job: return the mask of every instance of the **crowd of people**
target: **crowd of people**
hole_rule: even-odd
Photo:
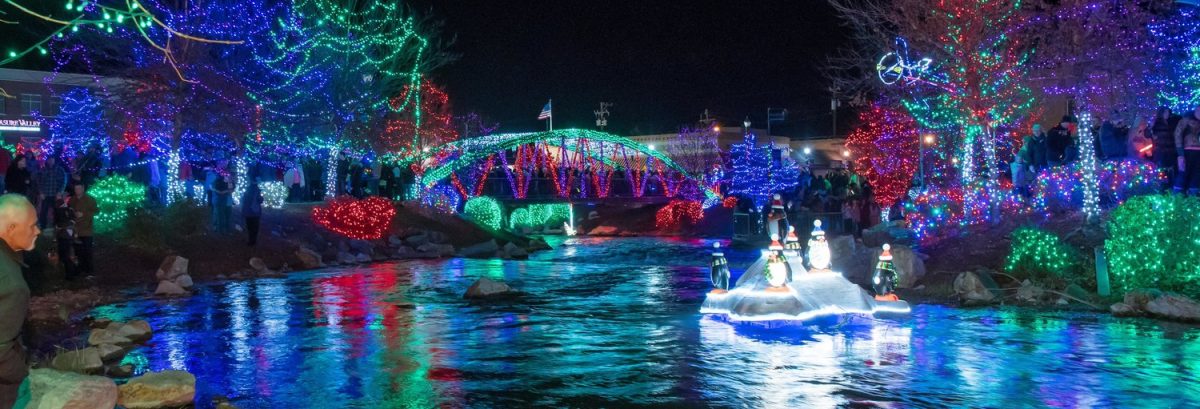
[[[6,169],[2,178],[4,193],[18,195],[26,199],[34,209],[39,230],[52,235],[56,242],[57,256],[64,269],[66,280],[71,281],[81,277],[89,277],[94,274],[93,253],[94,219],[98,212],[97,202],[89,195],[88,190],[95,179],[94,168],[90,166],[97,156],[83,156],[73,167],[82,171],[71,171],[68,165],[60,163],[52,154],[42,157],[26,153],[13,154],[7,150],[0,149],[0,169]]]

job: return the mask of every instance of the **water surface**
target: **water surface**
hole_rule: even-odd
[[[828,407],[860,404],[902,407],[1186,407],[1200,394],[1200,328],[1141,319],[1116,319],[1104,314],[1037,311],[1013,308],[967,310],[927,305],[916,305],[910,318],[898,321],[868,320],[819,329],[783,326],[734,325],[700,315],[697,309],[709,287],[707,265],[711,241],[643,238],[581,238],[554,244],[555,250],[537,253],[528,261],[464,260],[413,261],[291,274],[287,277],[210,285],[190,299],[138,301],[99,307],[96,314],[113,319],[147,318],[156,331],[151,343],[126,357],[139,371],[179,369],[198,376],[198,407],[209,407],[214,396],[227,396],[240,408],[513,407]],[[504,280],[527,294],[521,298],[497,303],[471,303],[460,296],[478,276]],[[726,250],[735,269],[747,266],[757,254]]]

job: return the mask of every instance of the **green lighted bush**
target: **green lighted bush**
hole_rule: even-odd
[[[1200,295],[1200,239],[1200,199],[1173,195],[1151,195],[1132,198],[1113,211],[1107,226],[1109,234],[1105,247],[1114,283],[1126,291],[1138,288],[1156,288],[1195,296]]]
[[[109,232],[121,227],[127,219],[129,208],[133,206],[139,206],[146,196],[146,190],[145,186],[135,183],[120,175],[113,175],[99,180],[88,192],[97,202],[98,211],[94,220],[95,229],[99,232]]]
[[[1077,251],[1065,243],[1053,233],[1030,227],[1022,227],[1013,232],[1010,252],[1006,260],[1006,270],[1015,277],[1022,279],[1031,279],[1039,281],[1060,281],[1075,282],[1081,276],[1082,268],[1082,263]]]
[[[517,208],[511,212],[509,219],[510,219],[510,228],[515,230],[521,228],[532,227],[532,225],[528,210],[524,208]]]
[[[488,197],[477,197],[469,200],[464,207],[463,216],[480,226],[494,230],[499,230],[502,224],[503,215],[502,206],[495,199]]]

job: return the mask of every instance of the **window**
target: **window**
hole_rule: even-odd
[[[51,96],[49,99],[49,106],[45,113],[46,116],[51,117],[59,116],[62,98],[58,96]]]
[[[42,112],[41,95],[39,94],[22,94],[21,97],[22,112],[24,116],[32,116],[34,112]]]

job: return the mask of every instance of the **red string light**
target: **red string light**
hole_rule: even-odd
[[[856,170],[865,177],[873,189],[876,203],[882,207],[889,207],[905,194],[916,170],[919,138],[915,122],[912,117],[901,111],[875,103],[871,109],[860,114],[861,125],[848,136],[846,144],[854,159]]]
[[[313,220],[318,224],[330,230],[347,237],[357,239],[369,240],[382,238],[389,230],[392,219],[395,215],[396,211],[391,202],[381,197],[371,197],[362,200],[358,200],[351,197],[343,196],[335,199],[324,206],[313,208]]]
[[[698,201],[673,200],[656,213],[656,228],[661,229],[676,228],[684,224],[693,225],[700,221],[704,216],[702,203]]]

